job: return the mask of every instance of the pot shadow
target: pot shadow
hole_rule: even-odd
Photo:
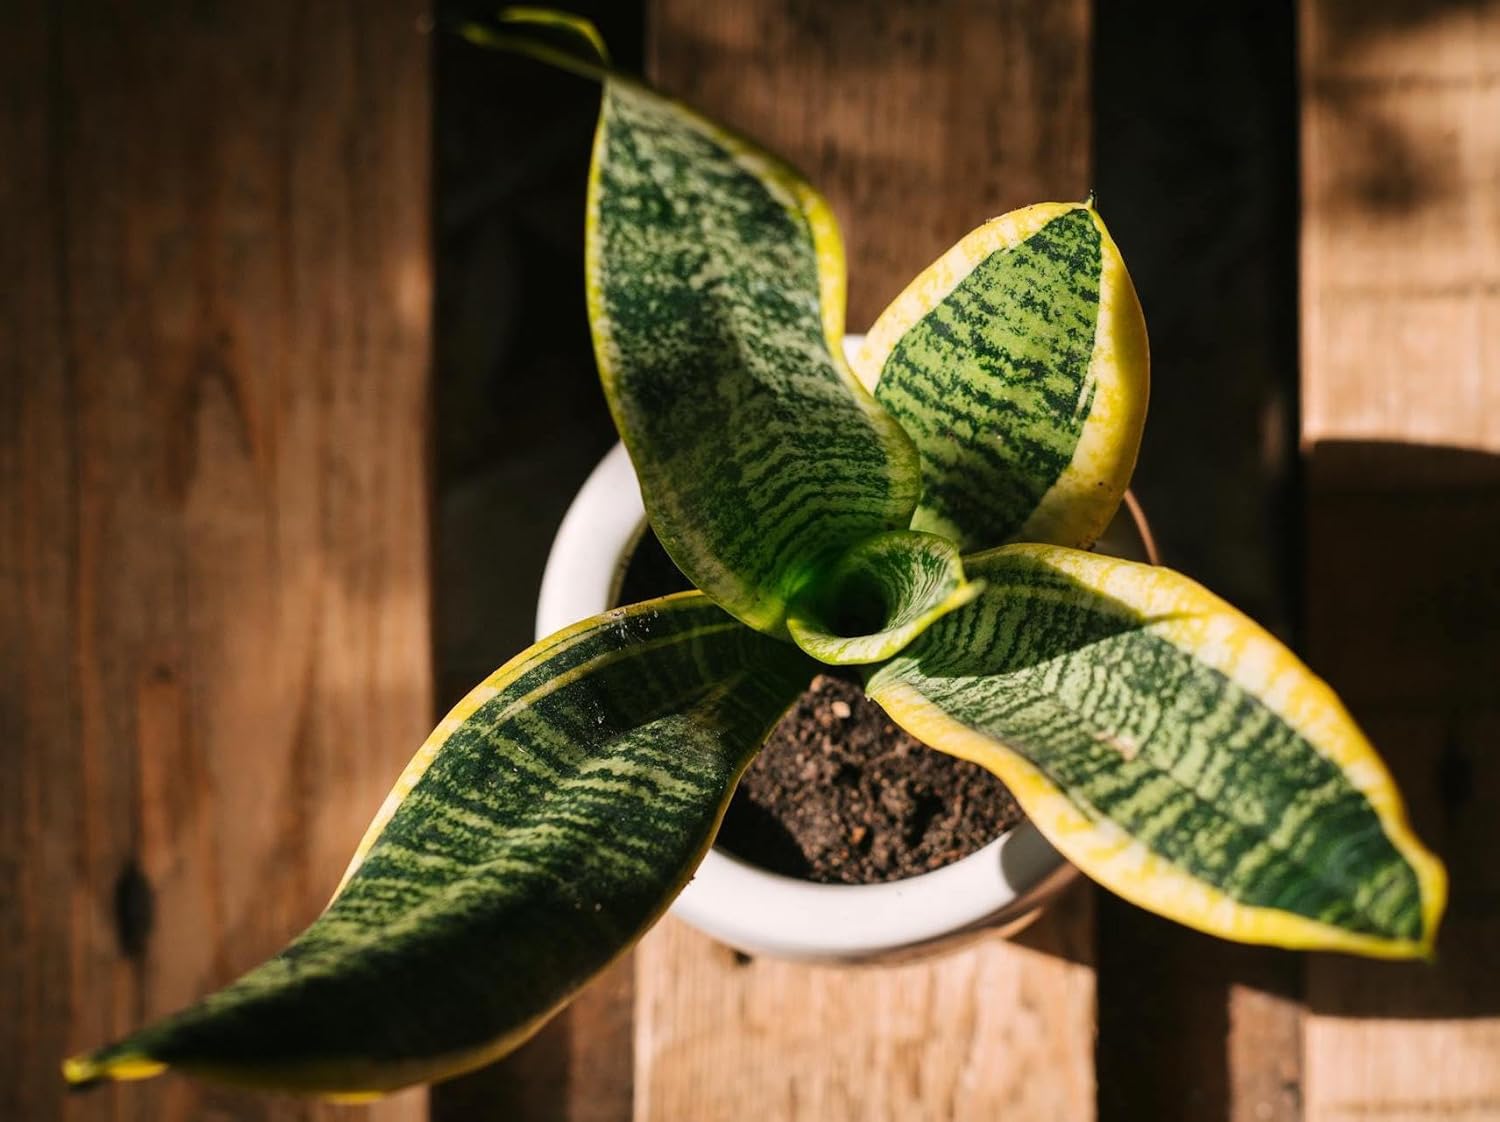
[[[714,843],[715,847],[765,870],[783,876],[804,879],[809,877],[812,867],[795,838],[773,812],[748,798],[740,797],[731,800]]]

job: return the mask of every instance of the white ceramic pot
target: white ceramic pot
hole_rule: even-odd
[[[1028,820],[970,856],[934,871],[891,883],[867,885],[824,885],[772,873],[717,849],[710,851],[671,912],[700,930],[744,952],[805,960],[849,961],[912,952],[978,928],[1023,926],[1049,897],[1073,878],[1073,870]],[[614,605],[626,565],[647,524],[636,478],[623,445],[617,444],[594,470],[565,515],[547,561],[539,597],[536,631],[538,639]],[[1132,499],[1100,545],[1115,556],[1155,559],[1147,532]],[[859,338],[850,337],[845,348],[851,350]]]

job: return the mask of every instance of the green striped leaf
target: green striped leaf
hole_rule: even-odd
[[[695,585],[748,625],[783,636],[788,605],[824,565],[870,536],[909,525],[920,487],[916,453],[899,425],[879,408],[842,360],[844,265],[837,227],[824,201],[797,175],[768,154],[639,84],[611,75],[606,77],[587,200],[587,302],[602,380],[618,429],[634,463],[652,526],[673,560]]]
[[[1146,412],[1149,361],[1143,316],[1121,256],[1091,204],[1039,204],[996,218],[969,234],[911,284],[876,321],[855,363],[859,375],[915,442],[921,456],[922,496],[911,527],[951,537],[966,551],[1015,540],[1091,546],[1116,511],[1133,470]]]
[[[607,54],[591,24],[544,10],[508,9],[504,21],[563,31],[586,58],[516,33],[470,28],[473,41],[523,52],[601,81],[604,89],[591,173],[587,219],[587,291],[597,357],[607,398],[637,474],[653,529],[669,555],[694,584],[747,624],[779,637],[794,635],[803,648],[830,662],[866,662],[885,657],[970,596],[956,549],[897,532],[911,520],[920,487],[917,453],[901,427],[877,405],[843,360],[844,265],[837,225],[815,190],[776,158],[652,90],[608,70]],[[860,603],[833,593],[857,584],[876,597]],[[856,635],[829,627],[835,617],[840,628],[857,617],[873,630]],[[801,605],[795,632],[787,619],[794,603]]]
[[[935,535],[895,530],[866,540],[847,552],[793,603],[787,622],[791,637],[803,650],[828,665],[870,664],[895,655],[934,621],[972,600],[982,589],[982,585],[966,581],[956,545]]]
[[[1057,547],[1018,544],[968,558],[966,569],[987,588],[972,605],[939,621],[916,643],[871,676],[867,689],[897,722],[926,743],[989,768],[1009,786],[1027,813],[1060,851],[1095,880],[1133,902],[1204,931],[1236,940],[1398,957],[1429,954],[1446,897],[1445,870],[1413,835],[1391,776],[1332,692],[1271,636],[1203,588],[1174,572]]]
[[[362,843],[344,883],[321,917],[274,959],[184,1012],[64,1066],[71,1082],[144,1077],[169,1066],[231,1082],[356,1097],[450,1075],[490,1061],[521,1042],[661,915],[706,852],[736,781],[782,712],[807,687],[813,665],[793,647],[745,628],[698,593],[685,593],[597,616],[535,645],[474,690],[437,728],[403,774]]]

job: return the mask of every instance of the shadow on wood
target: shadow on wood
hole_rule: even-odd
[[[1434,964],[1385,965],[1331,957],[1319,959],[1309,979],[1308,1007],[1317,1014],[1390,1018],[1500,1017],[1500,863],[1500,691],[1500,456],[1453,448],[1396,443],[1321,441],[1309,449],[1309,643],[1318,669],[1342,695],[1397,775],[1420,837],[1443,857],[1451,873],[1450,903]],[[1492,1041],[1500,1048],[1500,1023]]]

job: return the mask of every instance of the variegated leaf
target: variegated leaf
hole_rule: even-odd
[[[602,379],[616,423],[636,469],[651,524],[673,560],[694,584],[747,624],[783,636],[788,605],[825,564],[872,535],[907,526],[918,497],[917,455],[899,425],[880,408],[847,368],[842,357],[844,282],[842,250],[835,221],[817,192],[775,158],[638,83],[606,75],[589,189],[587,224],[588,305]]]
[[[876,321],[854,363],[860,376],[916,443],[921,459],[922,497],[911,527],[951,537],[967,552],[1012,540],[1091,546],[1118,507],[1134,466],[1145,418],[1149,365],[1144,320],[1120,254],[1091,204],[1038,204],[994,219],[966,236],[911,284]]]
[[[71,1082],[149,1076],[168,1066],[230,1082],[356,1097],[443,1077],[486,1063],[520,1043],[651,924],[686,882],[709,845],[737,779],[782,712],[809,683],[812,664],[793,647],[747,629],[696,592],[609,612],[552,636],[509,663],[460,702],[418,752],[372,825],[341,887],[322,916],[275,958],[188,1010],[64,1066]]]
[[[693,583],[746,623],[775,636],[793,635],[804,648],[832,662],[867,662],[891,653],[969,596],[956,550],[946,546],[941,564],[926,535],[904,533],[920,489],[917,453],[898,424],[882,411],[845,365],[842,345],[844,272],[837,225],[815,190],[776,158],[641,84],[611,71],[596,31],[585,22],[542,9],[508,9],[505,32],[470,29],[474,41],[526,53],[601,81],[603,92],[591,174],[587,220],[587,290],[596,351],[607,398],[638,477],[652,526],[666,551]],[[836,592],[853,586],[847,575],[879,568],[878,602],[835,604]],[[564,31],[586,58],[514,31],[517,23]],[[858,636],[825,629],[832,620],[865,619],[873,631]],[[787,621],[794,602],[800,606],[796,629]]]
[[[1446,896],[1444,868],[1412,834],[1396,788],[1378,756],[1332,692],[1275,639],[1203,588],[1170,571],[1057,547],[1017,545],[966,558],[968,572],[987,587],[974,603],[936,623],[920,640],[871,676],[868,691],[898,723],[927,744],[986,766],[1009,786],[1029,816],[1067,858],[1101,884],[1137,904],[1212,934],[1243,941],[1401,957],[1429,953]]]

